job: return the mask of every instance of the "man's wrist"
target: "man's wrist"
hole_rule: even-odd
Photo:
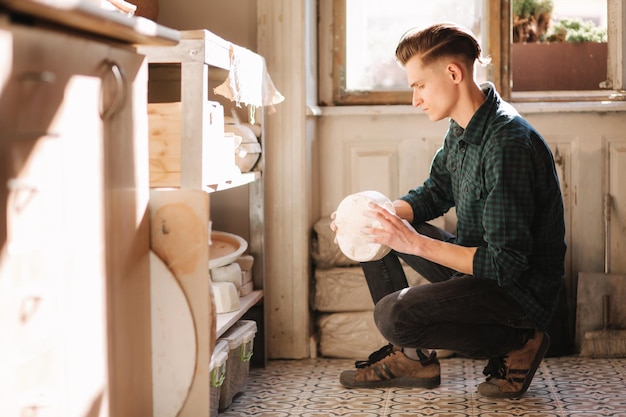
[[[409,203],[400,199],[398,199],[392,202],[397,215],[401,218],[411,223],[413,220],[413,212],[412,208]]]

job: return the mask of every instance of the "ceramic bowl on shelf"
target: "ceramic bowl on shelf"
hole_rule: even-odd
[[[225,232],[217,231],[211,231],[209,245],[210,245],[209,254],[209,269],[212,269],[230,264],[240,257],[247,249],[248,245],[247,241],[237,235]]]
[[[240,168],[241,172],[248,172],[252,170],[260,158],[262,150],[257,137],[252,128],[244,124],[233,124],[225,123],[224,127],[225,133],[231,133],[241,138],[240,142],[236,144],[235,155],[235,164]]]

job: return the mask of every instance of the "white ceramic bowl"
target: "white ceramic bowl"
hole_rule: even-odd
[[[209,260],[208,267],[211,269],[227,265],[233,262],[241,256],[246,250],[248,246],[246,240],[234,234],[212,230],[209,251]]]
[[[336,211],[335,224],[337,228],[336,236],[339,247],[345,256],[355,261],[362,262],[372,261],[380,259],[390,252],[390,248],[382,244],[367,242],[367,236],[360,231],[365,227],[380,227],[380,223],[362,214],[369,209],[368,205],[371,201],[385,208],[390,212],[395,214],[395,210],[391,201],[382,193],[375,191],[364,191],[358,193],[352,194],[344,198],[340,203]]]

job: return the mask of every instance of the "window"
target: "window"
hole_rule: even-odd
[[[513,0],[511,17],[512,31],[511,42],[508,46],[510,70],[508,87],[511,99],[528,101],[548,99],[552,101],[595,100],[607,98],[610,94],[607,79],[609,62],[607,36],[607,0]]]
[[[483,48],[483,54],[491,57],[491,64],[486,67],[476,66],[478,81],[491,80],[504,97],[513,101],[623,100],[621,91],[625,76],[622,62],[626,52],[626,44],[623,40],[623,24],[626,20],[626,5],[620,0],[553,0],[552,21],[563,18],[580,18],[584,21],[592,21],[596,26],[606,28],[608,43],[604,43],[602,52],[585,53],[589,60],[577,67],[569,65],[551,65],[535,51],[531,59],[518,57],[518,50],[521,44],[513,44],[513,22],[518,20],[513,16],[514,0],[442,0],[436,1],[394,0],[325,0],[332,3],[333,28],[332,45],[332,103],[337,105],[380,104],[410,104],[411,98],[404,72],[394,59],[395,46],[405,31],[413,27],[426,26],[439,21],[454,21],[471,29],[477,36]],[[554,77],[559,81],[567,77],[589,80],[585,87],[558,87],[548,79],[549,69],[560,68]],[[603,75],[600,80],[587,75],[577,75],[577,71],[590,70],[592,66],[599,67]],[[528,87],[523,84],[528,76],[534,76],[545,83]],[[520,65],[526,62],[532,63],[534,70],[524,70]]]
[[[484,31],[481,26],[482,16],[482,0],[449,0],[427,1],[403,0],[342,0],[334,2],[336,52],[337,54],[334,61],[335,93],[334,101],[342,104],[381,103],[410,103],[410,93],[404,71],[396,61],[394,52],[397,43],[403,34],[411,28],[429,25],[437,21],[453,21],[468,27],[479,37]]]

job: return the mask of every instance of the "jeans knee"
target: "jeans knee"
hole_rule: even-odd
[[[398,337],[402,333],[399,328],[400,317],[398,298],[397,292],[384,297],[375,305],[374,314],[374,320],[377,327],[381,334],[386,340],[395,345],[402,346]]]

